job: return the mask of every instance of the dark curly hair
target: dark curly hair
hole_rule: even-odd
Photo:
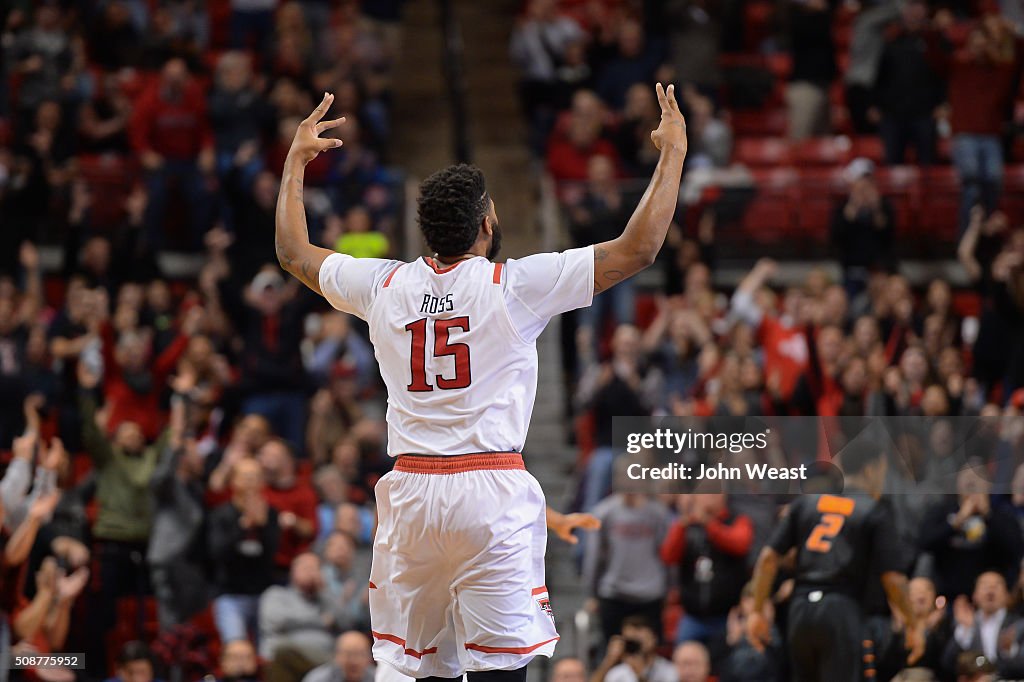
[[[456,256],[467,252],[476,241],[481,223],[488,211],[489,203],[483,172],[477,167],[466,164],[457,164],[435,172],[421,183],[418,204],[418,221],[427,244],[438,256]]]

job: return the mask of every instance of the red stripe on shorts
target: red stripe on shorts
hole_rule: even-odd
[[[399,455],[393,470],[408,473],[439,474],[452,474],[483,470],[526,470],[522,457],[519,453],[476,453],[467,455],[445,456]]]
[[[535,588],[531,591],[531,595],[535,595],[542,594],[548,592],[548,590],[545,585],[540,587]]]
[[[379,633],[375,631],[371,631],[373,637],[377,639],[391,642],[404,648],[404,654],[418,658],[420,658],[425,655],[435,654],[437,651],[437,646],[419,651],[406,647],[406,641],[398,636],[386,633]]]
[[[559,640],[561,638],[557,636],[550,639],[531,646],[523,647],[494,647],[470,643],[464,645],[466,649],[478,651],[483,653],[498,654],[527,654],[551,642]]]

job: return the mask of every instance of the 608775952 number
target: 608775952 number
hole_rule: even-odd
[[[36,654],[24,655],[16,654],[11,657],[12,669],[52,669],[56,668],[79,669],[85,669],[85,658],[83,653],[54,653],[50,654]]]

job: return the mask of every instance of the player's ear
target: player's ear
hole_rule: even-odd
[[[489,215],[485,215],[482,220],[481,228],[485,236],[489,237],[493,235],[493,223],[491,218]]]

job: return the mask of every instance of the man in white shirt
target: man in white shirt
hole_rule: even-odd
[[[593,522],[582,516],[561,517],[547,510],[539,483],[525,471],[521,453],[534,403],[538,368],[535,341],[552,316],[591,304],[592,297],[651,265],[662,245],[675,210],[686,147],[685,124],[672,90],[657,85],[663,118],[651,138],[662,154],[649,188],[620,237],[594,246],[494,263],[502,238],[494,205],[479,168],[458,164],[435,173],[422,183],[418,207],[419,226],[434,256],[407,263],[382,259],[358,259],[309,244],[302,198],[304,166],[324,150],[340,147],[342,140],[318,137],[345,120],[321,121],[334,100],[330,94],[299,127],[286,160],[277,209],[276,248],[281,266],[337,308],[365,319],[388,393],[389,454],[397,458],[395,468],[375,486],[378,516],[369,587],[374,659],[412,677],[453,680],[467,673],[470,682],[525,682],[527,663],[538,655],[551,656],[558,638],[544,580],[545,522],[567,538],[573,527]]]
[[[960,654],[966,651],[980,652],[991,662],[997,666],[1002,674],[1016,677],[1024,666],[1020,642],[1023,632],[1019,633],[1017,618],[1008,614],[1009,592],[1004,578],[999,572],[984,572],[977,578],[971,602],[963,594],[954,601],[953,610],[955,625],[953,641],[948,644],[945,656],[946,664],[953,665]]]

